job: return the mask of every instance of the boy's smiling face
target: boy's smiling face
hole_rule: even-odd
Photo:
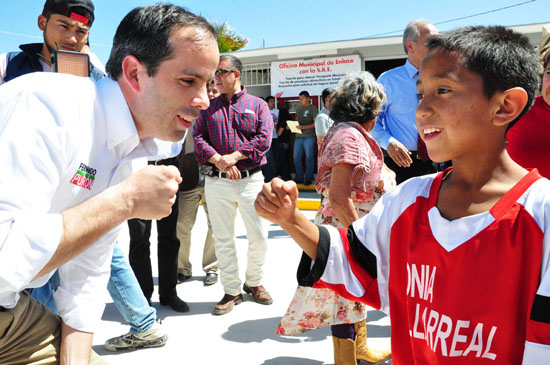
[[[436,162],[460,159],[464,155],[482,151],[484,145],[483,141],[490,135],[495,135],[495,126],[491,124],[493,114],[498,107],[494,101],[498,91],[489,100],[483,92],[483,82],[481,76],[464,68],[457,54],[451,52],[435,49],[428,53],[422,62],[419,72],[419,79],[417,85],[419,103],[416,113],[416,122],[420,135],[425,141],[430,158]]]

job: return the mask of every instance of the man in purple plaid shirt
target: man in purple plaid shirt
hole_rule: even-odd
[[[267,223],[257,215],[254,208],[254,200],[262,188],[264,179],[259,166],[266,164],[266,154],[270,147],[273,127],[273,120],[267,103],[260,98],[250,95],[241,84],[242,64],[239,59],[231,55],[222,55],[215,74],[215,85],[222,95],[210,101],[210,107],[202,112],[194,125],[193,133],[195,152],[199,164],[204,165],[207,176],[205,183],[205,195],[210,214],[221,281],[225,294],[212,313],[218,316],[227,313],[243,300],[234,237],[234,224],[237,207],[244,222],[249,242],[248,259],[245,282],[243,288],[246,293],[251,294],[256,302],[267,305],[273,302],[270,295],[261,284],[264,261],[267,249]]]

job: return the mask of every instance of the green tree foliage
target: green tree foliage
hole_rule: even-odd
[[[247,44],[249,40],[236,33],[228,24],[227,22],[222,23],[212,22],[215,29],[217,41],[220,53],[230,52],[238,50],[242,48]]]

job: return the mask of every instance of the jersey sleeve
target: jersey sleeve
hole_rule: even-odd
[[[544,186],[538,190],[543,191],[536,200],[531,209],[533,211],[539,225],[544,233],[542,255],[540,283],[536,293],[527,326],[527,330],[523,364],[546,364],[550,358],[550,194],[546,193],[550,185],[547,181],[539,181],[538,184]]]
[[[374,308],[388,312],[389,308],[387,297],[387,286],[389,271],[389,229],[380,225],[380,220],[375,208],[382,207],[377,204],[371,213],[360,219],[347,229],[340,229],[330,226],[319,226],[320,237],[316,259],[313,263],[304,253],[298,271],[298,279],[300,284],[320,288],[329,288],[344,298],[364,303]],[[382,240],[385,235],[388,241]],[[384,210],[379,208],[379,214]],[[364,235],[365,231],[370,234]]]

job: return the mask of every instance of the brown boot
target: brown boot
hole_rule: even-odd
[[[356,351],[355,346],[355,341],[351,339],[347,338],[340,338],[333,336],[334,357],[335,365],[357,365],[357,360],[355,355]]]
[[[362,321],[355,323],[356,341],[356,356],[357,360],[363,360],[369,363],[375,364],[391,357],[391,350],[377,350],[369,348],[368,349],[366,341],[367,337],[366,321],[362,319]]]

